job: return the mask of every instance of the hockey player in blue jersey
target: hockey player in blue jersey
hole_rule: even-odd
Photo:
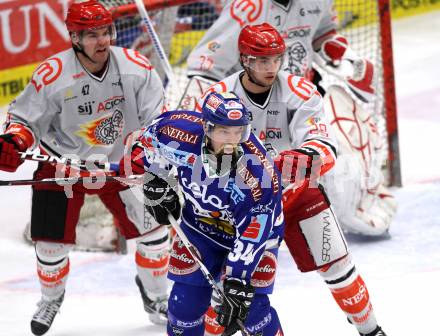
[[[149,211],[154,214],[159,223],[167,224],[168,209],[177,218],[181,218],[181,228],[198,252],[205,265],[218,282],[223,273],[223,289],[229,303],[225,300],[217,306],[219,324],[226,328],[224,335],[232,335],[239,329],[237,319],[243,321],[250,335],[282,336],[282,329],[276,311],[270,304],[268,296],[273,290],[279,243],[282,237],[284,222],[281,205],[281,187],[279,175],[262,145],[250,131],[249,112],[233,92],[210,93],[202,108],[202,114],[190,111],[173,111],[164,113],[145,131],[131,150],[130,168],[136,173],[143,173],[144,169],[154,176],[144,186],[145,195],[152,201]],[[176,237],[172,250],[168,276],[174,283],[169,299],[168,322],[168,335],[196,336],[204,334],[204,315],[210,304],[212,289],[200,270],[198,265],[180,239]],[[178,196],[166,180],[168,172],[176,167],[178,184],[184,199],[181,215]]]

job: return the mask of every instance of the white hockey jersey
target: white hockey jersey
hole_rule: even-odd
[[[284,38],[286,45],[286,59],[285,70],[291,73],[302,76],[307,75],[312,65],[313,52],[312,44],[314,40],[337,28],[337,16],[331,0],[291,0],[286,8],[273,0],[229,0],[225,6],[220,16],[203,37],[188,58],[188,76],[198,75],[210,78],[217,81],[241,69],[239,62],[238,37],[241,30],[247,24],[255,25],[267,22],[276,28]]]
[[[207,94],[212,91],[220,92],[233,91],[239,96],[251,114],[251,122],[254,133],[265,146],[267,151],[274,157],[282,151],[304,146],[311,147],[319,152],[324,160],[324,164],[336,161],[337,142],[333,130],[328,121],[323,109],[323,102],[315,86],[304,78],[290,74],[284,71],[279,72],[265,103],[261,106],[249,99],[240,81],[241,70],[210,87],[200,99],[198,105],[202,107],[202,101]]]
[[[83,67],[72,49],[61,52],[46,60],[38,66],[25,90],[9,106],[6,128],[11,122],[26,125],[33,133],[37,144],[41,145],[50,154],[60,156],[75,155],[83,160],[95,160],[107,158],[109,162],[118,162],[122,156],[125,136],[145,125],[149,125],[163,110],[164,102],[164,92],[161,81],[147,59],[136,51],[112,46],[107,69],[101,78],[97,78]]]

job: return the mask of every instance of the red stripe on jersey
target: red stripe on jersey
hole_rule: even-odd
[[[335,165],[336,159],[335,153],[326,145],[318,140],[312,140],[304,143],[303,143],[301,147],[303,148],[305,147],[310,148],[316,151],[320,154],[321,162],[322,162],[321,167],[320,175],[324,174],[328,171]]]

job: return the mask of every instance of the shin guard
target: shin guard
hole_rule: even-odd
[[[345,258],[338,261],[325,269],[319,270],[320,275],[325,279],[335,300],[341,309],[346,315],[350,321],[354,324],[360,333],[367,333],[376,328],[377,323],[367,288],[362,278],[357,271],[355,266],[349,255]]]
[[[136,261],[138,275],[150,299],[154,300],[167,294],[167,275],[169,259],[169,249],[168,228],[163,226],[151,233],[143,237],[137,241],[137,247],[135,259]]]
[[[40,282],[42,295],[45,300],[54,300],[60,297],[64,293],[69,271],[69,261],[68,254],[73,245],[38,241],[37,242],[35,247],[37,259],[37,271]]]

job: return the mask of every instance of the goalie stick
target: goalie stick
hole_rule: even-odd
[[[170,82],[172,86],[175,82],[174,75],[166,54],[164,50],[157,34],[154,29],[153,24],[149,16],[144,4],[142,0],[135,0],[135,2],[142,20],[141,21],[145,29],[149,35],[153,44],[154,49],[155,49],[160,61],[167,78],[165,79],[164,84],[165,88]]]
[[[224,300],[229,301],[229,300],[217,284],[212,275],[204,264],[201,259],[198,255],[194,247],[186,236],[182,229],[181,229],[179,224],[173,216],[170,213],[168,216],[169,221],[176,232],[188,250],[191,255],[194,259],[199,265],[202,272],[205,278],[208,282],[216,294]],[[243,336],[251,336],[244,325],[243,321],[237,319],[236,321],[238,325]]]

